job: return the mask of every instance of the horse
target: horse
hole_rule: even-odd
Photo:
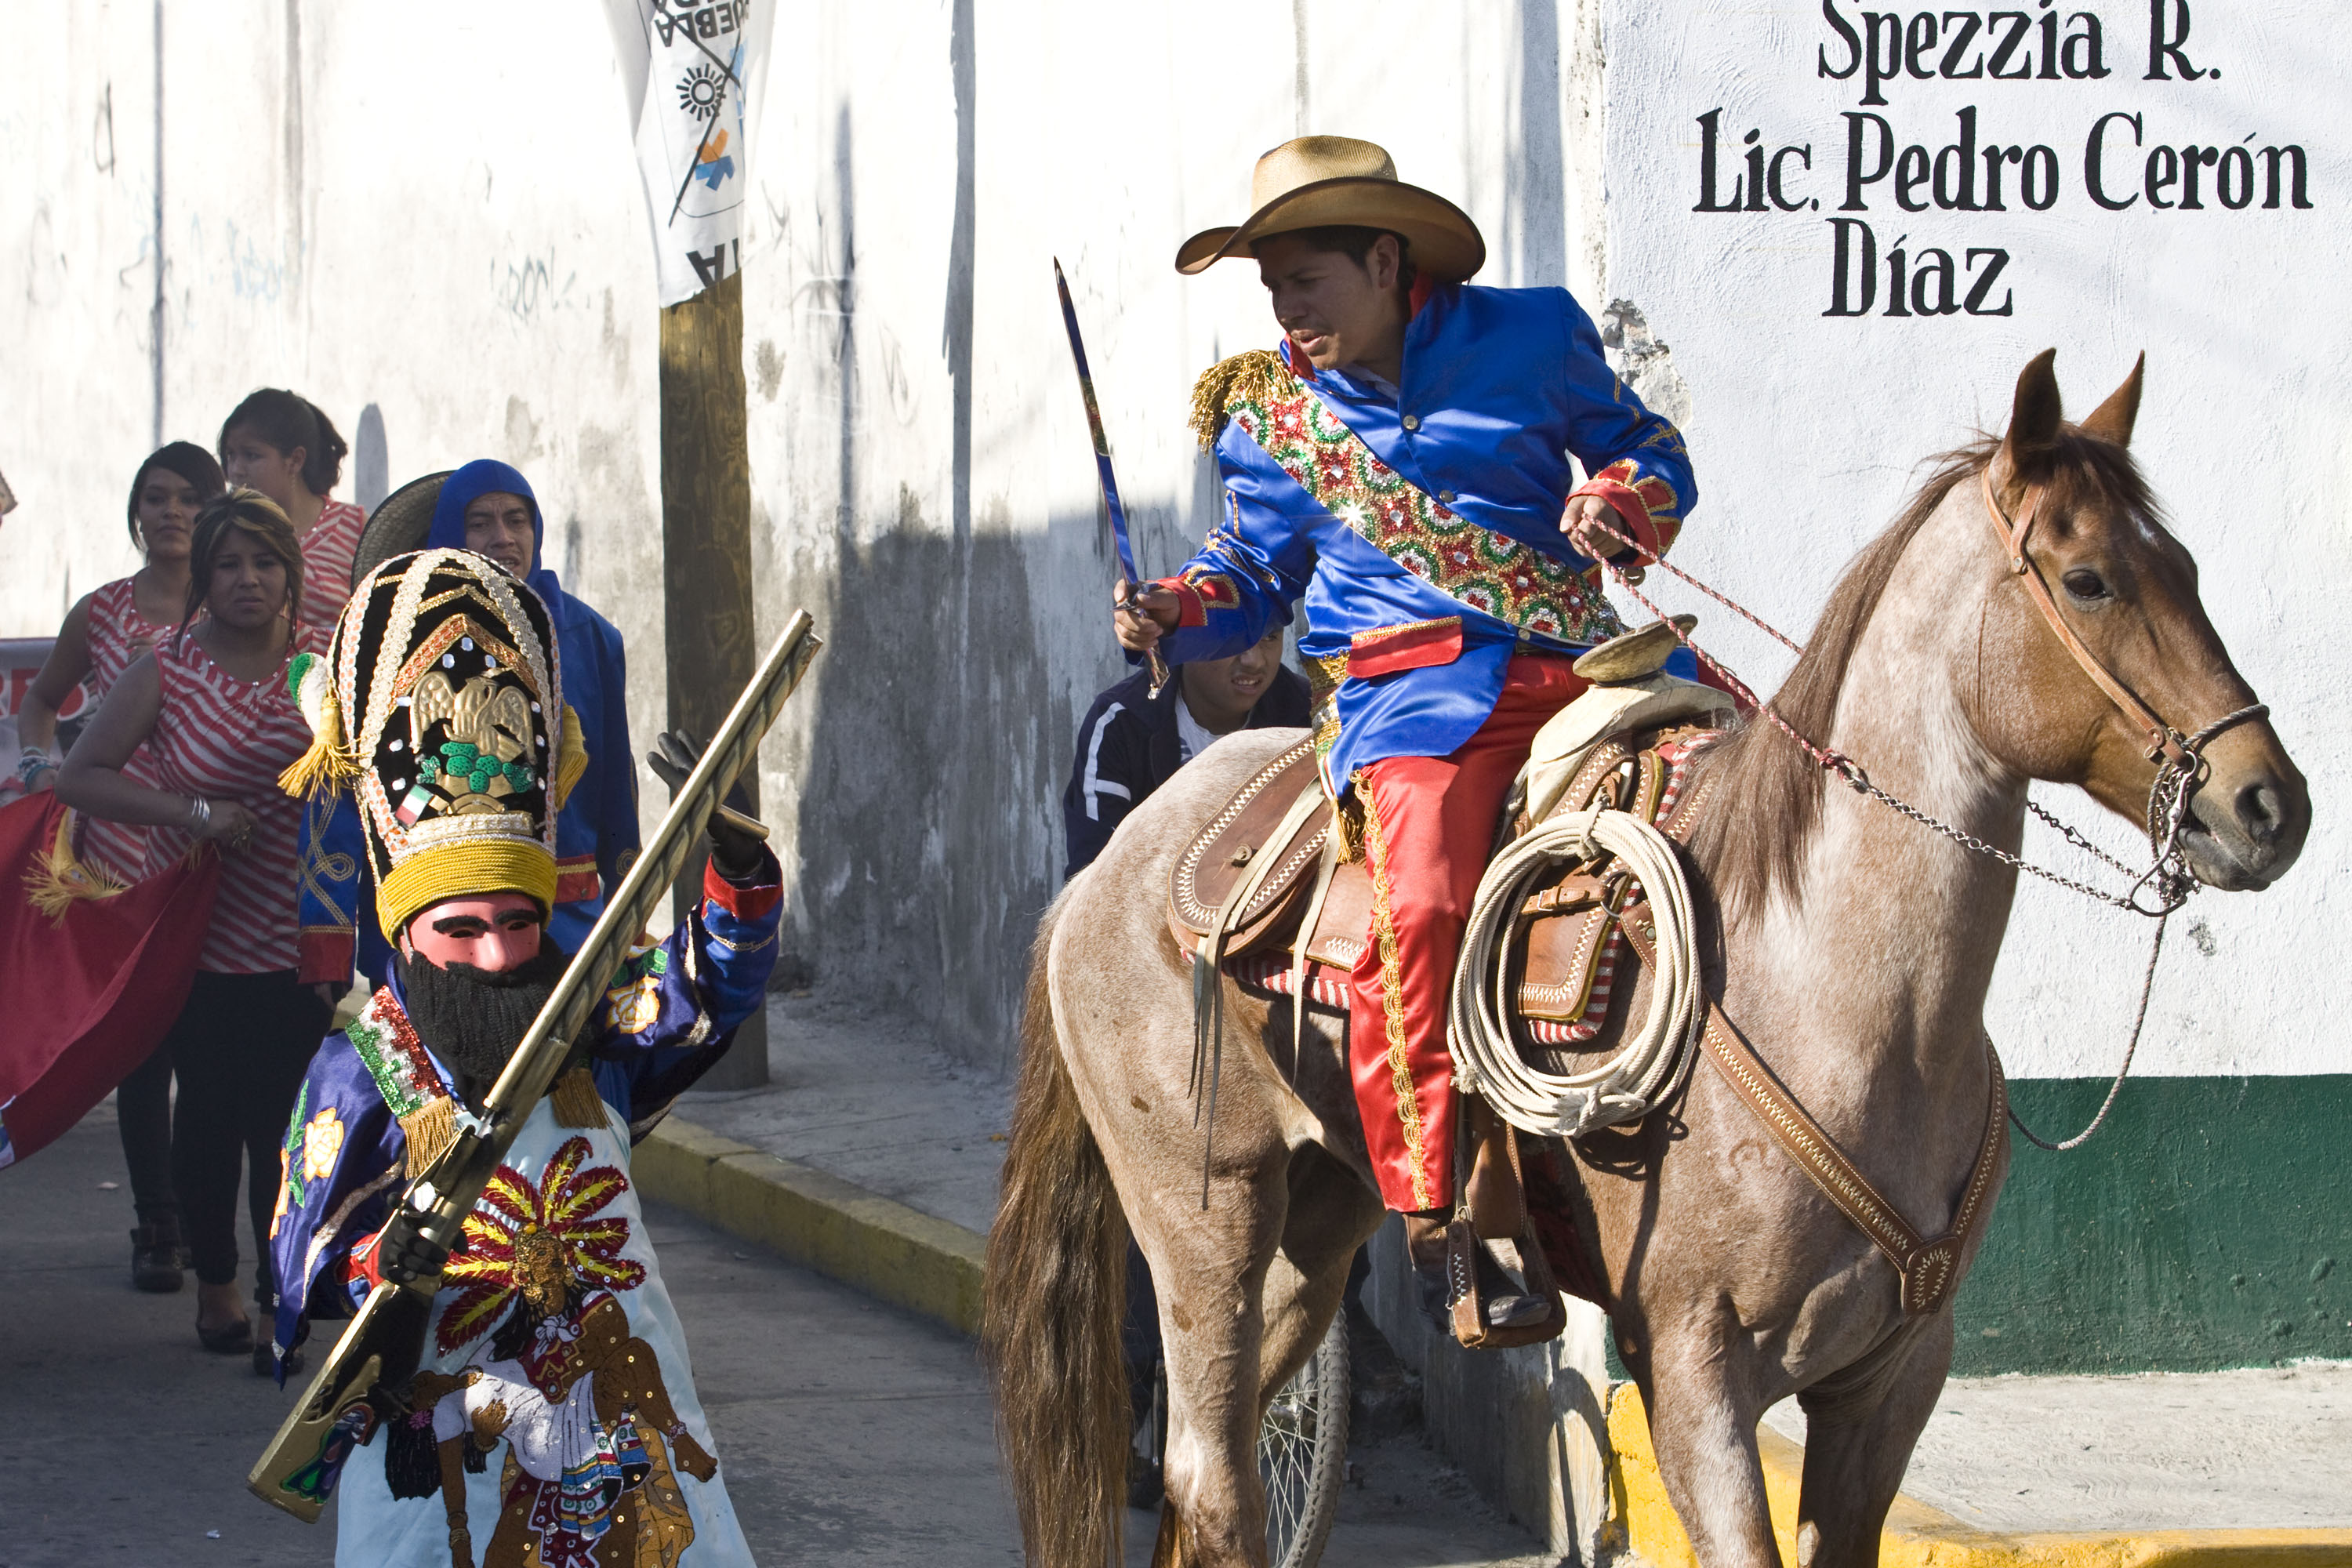
[[[1337,1015],[1312,1009],[1295,1047],[1288,1012],[1225,984],[1226,1049],[1203,1199],[1204,1132],[1194,1094],[1191,958],[1167,932],[1163,898],[1172,860],[1238,785],[1299,733],[1244,731],[1210,748],[1144,804],[1044,915],[1034,949],[1001,1209],[988,1247],[983,1343],[997,1385],[1001,1442],[1032,1565],[1101,1568],[1118,1539],[1129,1426],[1118,1339],[1130,1230],[1157,1281],[1169,1396],[1166,1488],[1155,1565],[1264,1565],[1265,1500],[1252,1455],[1265,1402],[1305,1360],[1339,1308],[1350,1257],[1381,1222]],[[2137,824],[2160,775],[2131,700],[2185,731],[2240,714],[2203,744],[2177,845],[2190,874],[2216,889],[2264,889],[2296,860],[2310,823],[2306,785],[2215,632],[2199,599],[2194,561],[2168,530],[2128,452],[2145,362],[2084,421],[2065,423],[2050,350],[2023,368],[2005,432],[1946,455],[1895,521],[1850,563],[1771,708],[1798,732],[1863,764],[1878,788],[1998,850],[2020,849],[2030,780],[2071,784]],[[1714,1568],[1778,1568],[1755,1434],[1761,1413],[1793,1394],[1808,1414],[1797,1539],[1805,1568],[1874,1564],[1884,1521],[1949,1368],[1953,1309],[1906,1314],[1895,1266],[1767,1134],[1721,1072],[1704,1063],[1640,1126],[1571,1143],[1580,1189],[1569,1202],[1591,1274],[1604,1283],[1616,1345],[1647,1406],[1660,1473],[1699,1560]],[[1751,719],[1702,755],[1714,796],[1687,852],[1695,894],[1713,911],[1708,984],[1723,1013],[1876,1190],[1925,1237],[1950,1227],[1985,1139],[1999,1082],[1982,1008],[2015,892],[2016,868],[1842,786],[1774,725]],[[2057,607],[2038,609],[2009,535],[2021,507],[2035,521],[2024,545]],[[2008,1167],[2006,1139],[1993,1142],[1989,1204]]]

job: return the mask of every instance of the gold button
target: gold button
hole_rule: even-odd
[[[1402,423],[1404,429],[1409,432],[1417,431],[1421,423],[1417,416],[1408,414],[1403,416]]]

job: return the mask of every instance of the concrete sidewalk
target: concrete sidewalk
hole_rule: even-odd
[[[1928,1556],[1996,1541],[2022,1543],[1986,1559],[2042,1558],[2062,1535],[2065,1561],[2167,1559],[2219,1552],[2234,1562],[2352,1563],[2352,1365],[2314,1363],[2286,1370],[2140,1377],[2009,1377],[1951,1382],[1913,1458],[1903,1506]],[[908,1020],[824,997],[773,999],[770,1010],[772,1085],[754,1091],[689,1096],[638,1161],[648,1191],[873,1292],[969,1331],[976,1326],[982,1237],[991,1219],[1010,1110],[1010,1082],[948,1058]],[[1616,1397],[1609,1424],[1629,1474],[1648,1461],[1637,1409]],[[1673,1561],[1671,1511],[1662,1520],[1629,1519],[1631,1540],[1654,1560]],[[1803,1432],[1793,1401],[1768,1415],[1772,1452],[1790,1461]],[[1617,1489],[1631,1510],[1663,1506],[1632,1483]]]

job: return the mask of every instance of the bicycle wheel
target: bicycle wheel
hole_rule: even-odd
[[[1339,1312],[1311,1357],[1271,1401],[1258,1438],[1257,1461],[1266,1494],[1268,1560],[1273,1568],[1311,1568],[1318,1560],[1331,1529],[1345,1473],[1350,1398],[1350,1380],[1346,1314]]]

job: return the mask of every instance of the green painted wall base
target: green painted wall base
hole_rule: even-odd
[[[1955,1374],[2200,1371],[2271,1364],[2305,1358],[2352,1358],[2352,1187],[2346,1157],[2352,1143],[2352,1074],[2301,1077],[2136,1079],[2127,1083],[2107,1124],[2082,1149],[2053,1155],[2015,1138],[2011,1169],[1982,1249],[1958,1298]],[[2017,1112],[2044,1138],[2072,1137],[2097,1110],[2107,1081],[2012,1080]]]

